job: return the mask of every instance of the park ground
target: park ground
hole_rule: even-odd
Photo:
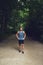
[[[24,54],[18,52],[18,42],[15,36],[16,35],[12,35],[10,36],[5,40],[2,42],[0,42],[0,65],[43,65],[43,44],[37,41],[31,40],[30,40],[27,38],[26,37],[25,44]]]

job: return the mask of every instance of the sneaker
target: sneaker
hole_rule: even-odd
[[[21,50],[18,51],[21,52]]]
[[[21,52],[24,54],[24,51]]]

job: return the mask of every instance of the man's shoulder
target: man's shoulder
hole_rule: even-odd
[[[19,33],[21,31],[16,32]]]
[[[22,32],[25,33],[25,31]]]
[[[18,31],[18,33],[22,32],[25,33],[25,31]]]

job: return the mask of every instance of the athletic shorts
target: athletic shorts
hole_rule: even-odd
[[[19,40],[19,45],[22,44],[24,44],[24,40]]]

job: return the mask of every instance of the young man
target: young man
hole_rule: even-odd
[[[22,48],[22,53],[24,53],[24,41],[26,37],[26,35],[25,30],[24,32],[22,27],[20,27],[20,29],[16,34],[16,36],[19,42],[19,51],[20,53]]]

